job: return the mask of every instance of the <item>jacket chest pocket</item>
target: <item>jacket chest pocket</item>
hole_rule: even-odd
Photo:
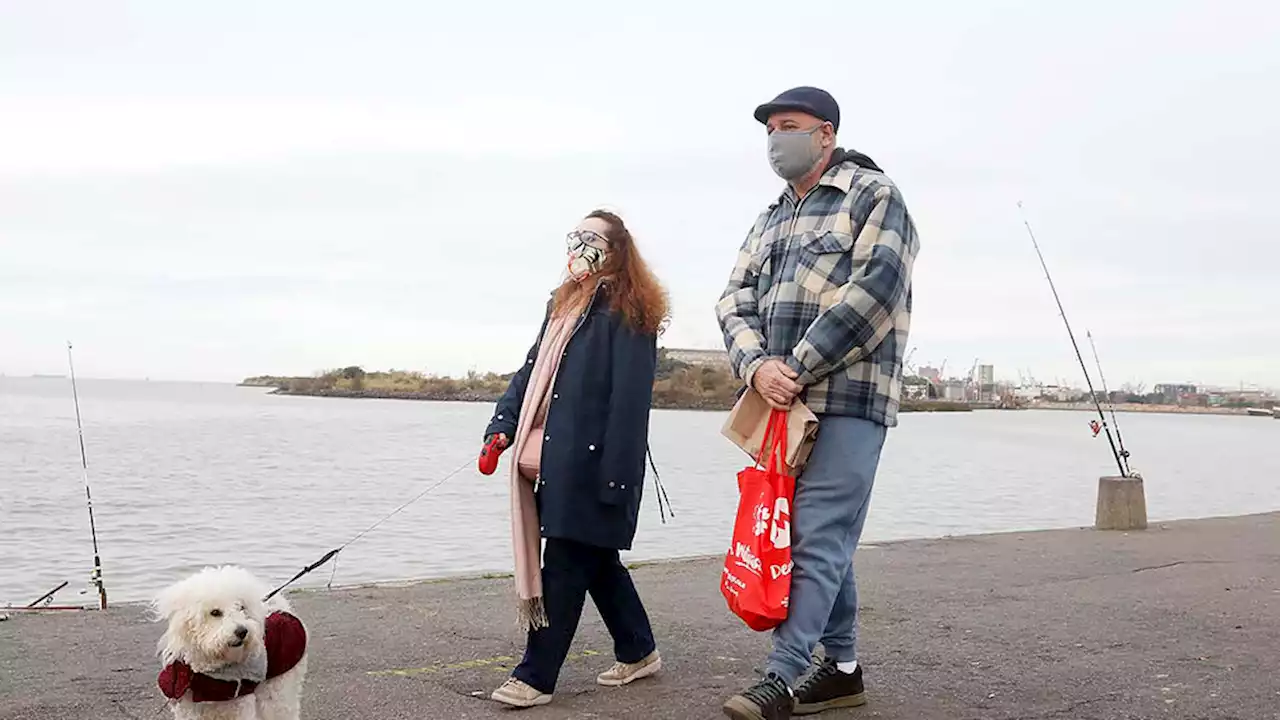
[[[824,231],[810,231],[801,233],[797,239],[795,281],[809,297],[819,298],[824,308],[833,302],[836,292],[851,279],[855,263],[854,250],[855,238],[853,234],[837,230]]]

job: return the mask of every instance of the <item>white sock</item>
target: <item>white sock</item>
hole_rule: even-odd
[[[854,673],[857,667],[857,661],[853,660],[854,661],[837,662],[836,666],[841,673],[848,674]]]

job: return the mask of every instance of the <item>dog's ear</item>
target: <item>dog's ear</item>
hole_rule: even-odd
[[[165,663],[186,659],[198,630],[198,626],[203,613],[198,605],[178,603],[160,606],[163,613],[161,619],[166,622],[165,630],[158,642],[158,653]]]
[[[183,658],[201,613],[199,600],[192,596],[194,588],[190,580],[184,580],[165,588],[154,598],[150,605],[150,611],[153,621],[166,623],[166,628],[157,645],[158,655],[167,663]]]
[[[152,622],[162,622],[170,620],[181,604],[180,599],[184,593],[183,583],[177,583],[164,589],[154,597],[149,606],[149,614]]]

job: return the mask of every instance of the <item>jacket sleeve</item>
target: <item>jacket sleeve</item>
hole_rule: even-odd
[[[895,317],[908,303],[911,273],[918,245],[914,224],[896,187],[884,184],[870,196],[865,219],[853,217],[855,227],[861,226],[853,247],[868,247],[866,260],[839,291],[836,302],[813,321],[786,362],[799,375],[798,382],[803,385],[813,384],[832,373],[843,369],[875,350],[893,328]]]
[[[498,433],[505,434],[509,440],[514,441],[519,416],[522,406],[524,396],[550,315],[550,306],[548,306],[548,312],[537,338],[527,354],[525,364],[512,376],[507,389],[497,402],[494,415],[484,432],[483,439],[487,440],[491,436]]]
[[[648,428],[657,360],[656,335],[637,332],[619,318],[613,333],[611,352],[611,384],[606,425],[603,433],[600,487],[601,501],[612,504],[622,504],[630,497],[639,497],[645,473],[644,464],[648,438]]]
[[[767,210],[755,223],[740,248],[727,285],[716,307],[717,317],[735,376],[750,387],[752,378],[757,369],[768,359],[762,321],[758,313],[759,290],[758,282],[762,264],[761,239],[763,228],[770,214]]]

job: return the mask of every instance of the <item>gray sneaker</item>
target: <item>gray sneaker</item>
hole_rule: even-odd
[[[520,708],[526,708],[549,704],[554,696],[539,691],[512,676],[503,685],[493,692],[491,699],[509,706]]]
[[[597,676],[597,683],[602,686],[615,687],[626,685],[634,681],[654,675],[660,671],[662,666],[662,662],[659,652],[656,650],[645,658],[635,663],[627,663],[617,662],[608,670]]]

